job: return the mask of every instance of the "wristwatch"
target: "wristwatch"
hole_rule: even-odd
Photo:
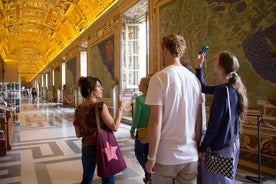
[[[152,157],[151,158],[148,154],[148,160],[152,161],[156,161],[156,156]]]

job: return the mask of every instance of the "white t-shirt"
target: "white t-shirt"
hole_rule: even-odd
[[[177,66],[171,65],[156,73],[150,81],[145,103],[149,105],[159,105],[163,106],[163,111],[161,135],[156,157],[158,163],[166,165],[174,165],[198,161],[198,156],[197,147],[195,137],[195,131],[196,117],[201,99],[201,87],[200,83],[194,74],[183,66]]]

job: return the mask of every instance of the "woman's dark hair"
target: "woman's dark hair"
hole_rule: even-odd
[[[242,121],[246,116],[246,114],[248,106],[247,92],[245,87],[240,78],[236,73],[237,72],[239,68],[239,64],[238,60],[235,55],[234,56],[231,52],[225,51],[219,54],[219,65],[223,68],[226,75],[231,75],[228,80],[231,85],[237,90],[239,97],[239,120]]]
[[[98,78],[90,76],[86,76],[88,77],[80,77],[79,81],[78,82],[78,86],[80,87],[80,91],[83,98],[86,98],[90,96],[92,91],[94,91],[96,88],[97,80],[101,85],[101,82]]]

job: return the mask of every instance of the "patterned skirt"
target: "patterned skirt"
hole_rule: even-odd
[[[239,140],[237,140],[234,145],[234,179],[231,179],[222,175],[213,173],[208,171],[206,167],[207,154],[204,154],[204,159],[202,164],[200,168],[199,169],[199,174],[202,176],[199,176],[198,184],[234,184],[235,180],[236,173],[238,164],[240,148],[240,144]],[[211,151],[221,156],[226,157],[230,157],[232,152],[231,147],[228,147],[221,150],[215,151]]]

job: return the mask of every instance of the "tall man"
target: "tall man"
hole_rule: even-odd
[[[200,141],[201,131],[201,89],[200,84],[195,75],[181,64],[180,59],[184,54],[186,47],[185,40],[181,35],[171,34],[163,38],[162,45],[162,60],[165,68],[157,73],[151,78],[145,103],[151,106],[151,114],[148,127],[149,139],[149,150],[148,161],[146,165],[148,172],[152,174],[152,184],[171,184],[173,179],[176,178],[177,183],[184,184],[196,184],[197,180],[198,150],[198,146]]]

